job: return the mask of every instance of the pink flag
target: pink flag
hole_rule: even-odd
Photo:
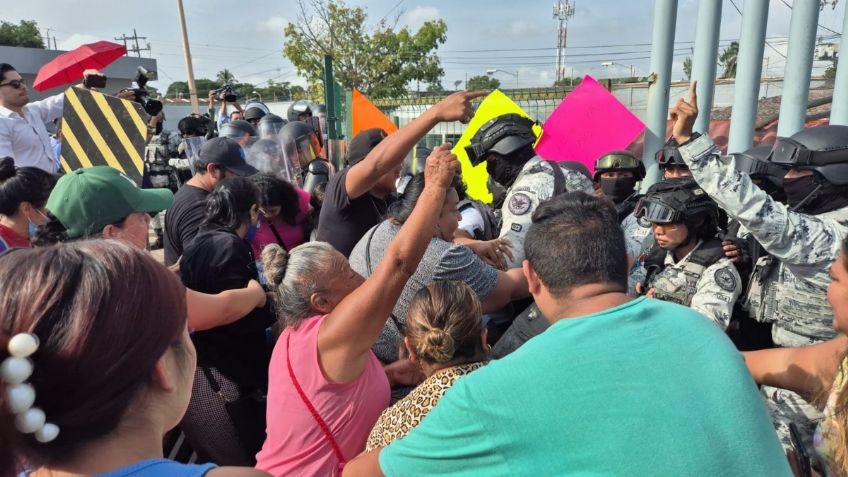
[[[646,126],[612,94],[588,74],[575,89],[567,95],[544,124],[544,131],[535,149],[542,158],[553,161],[577,161],[583,163],[593,172],[596,159],[608,151],[626,149]]]

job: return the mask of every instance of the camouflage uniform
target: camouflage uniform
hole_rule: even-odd
[[[748,176],[735,170],[732,156],[719,157],[710,138],[703,136],[680,148],[683,157],[701,187],[731,216],[740,222],[778,263],[749,298],[754,311],[762,319],[773,321],[773,341],[780,346],[804,346],[834,337],[832,309],[826,300],[826,290],[830,282],[829,268],[840,252],[841,241],[848,233],[848,207],[816,216],[793,212],[785,205],[775,201],[753,183]],[[788,426],[790,422],[796,422],[805,441],[811,446],[811,436],[815,421],[822,418],[822,413],[791,391],[763,386],[763,390],[774,425],[785,447],[790,445]],[[756,272],[751,282],[759,280]]]
[[[632,261],[631,269],[628,278],[628,293],[635,296],[635,284],[643,281],[645,277],[645,269],[642,265],[641,261],[644,255],[654,244],[652,229],[641,225],[633,213],[623,219],[621,224],[624,234],[626,248],[628,256]]]
[[[692,257],[704,243],[700,241],[693,250],[679,262],[675,263],[673,251],[667,252],[664,260],[665,268],[650,278],[648,289],[655,289],[654,298],[687,306],[703,314],[723,330],[727,329],[732,313],[734,304],[741,293],[741,278],[729,259],[722,257],[710,264],[698,264],[692,261]]]
[[[508,261],[508,268],[520,268],[524,259],[524,242],[527,231],[531,223],[532,214],[540,204],[555,195],[555,179],[554,172],[550,164],[536,155],[525,164],[508,192],[502,208],[502,226],[499,237],[508,239],[511,243],[514,260]],[[578,172],[561,168],[565,179],[565,192],[581,191],[594,196],[594,189],[591,181],[584,175]]]

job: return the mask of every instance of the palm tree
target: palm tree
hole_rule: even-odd
[[[236,82],[233,74],[229,70],[225,68],[224,70],[218,72],[216,79],[218,83],[222,85]]]
[[[730,45],[723,50],[719,57],[719,64],[723,69],[722,78],[735,78],[737,69],[737,61],[739,45],[735,40]]]
[[[692,70],[692,58],[688,56],[684,59],[683,65],[683,69],[687,80],[691,80]]]

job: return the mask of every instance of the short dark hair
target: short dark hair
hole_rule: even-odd
[[[16,71],[16,69],[11,65],[7,63],[0,63],[0,82],[4,81],[5,79],[5,74],[10,71]]]
[[[543,283],[554,296],[564,296],[577,286],[596,283],[615,283],[625,290],[627,285],[627,256],[624,237],[616,211],[602,200],[582,192],[571,192],[556,196],[538,207],[531,218],[533,222],[527,233],[525,241],[525,256]]]
[[[388,215],[398,223],[404,223],[408,219],[415,207],[425,186],[425,180],[423,172],[413,176],[404,190],[403,194],[398,201],[394,203],[389,211]],[[453,180],[452,184],[452,188],[456,190],[460,201],[466,199],[466,187],[460,175],[456,175]]]
[[[218,225],[233,231],[237,230],[240,226],[250,222],[250,210],[253,205],[257,204],[258,200],[256,189],[249,179],[241,177],[224,178],[206,198],[205,223]]]

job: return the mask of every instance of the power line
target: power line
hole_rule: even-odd
[[[786,55],[779,51],[771,45],[768,41],[764,41],[765,45],[766,45],[781,56],[781,57],[786,58]],[[739,14],[741,16],[742,16],[742,12],[737,5],[735,1],[736,0],[730,0],[733,6]]]
[[[837,32],[836,31],[824,26],[820,24],[817,24],[818,28],[820,28],[831,32],[837,35],[841,36],[841,33]],[[780,1],[786,6],[786,7],[790,9],[790,12],[793,9],[793,5],[790,5],[787,1],[783,0]]]

